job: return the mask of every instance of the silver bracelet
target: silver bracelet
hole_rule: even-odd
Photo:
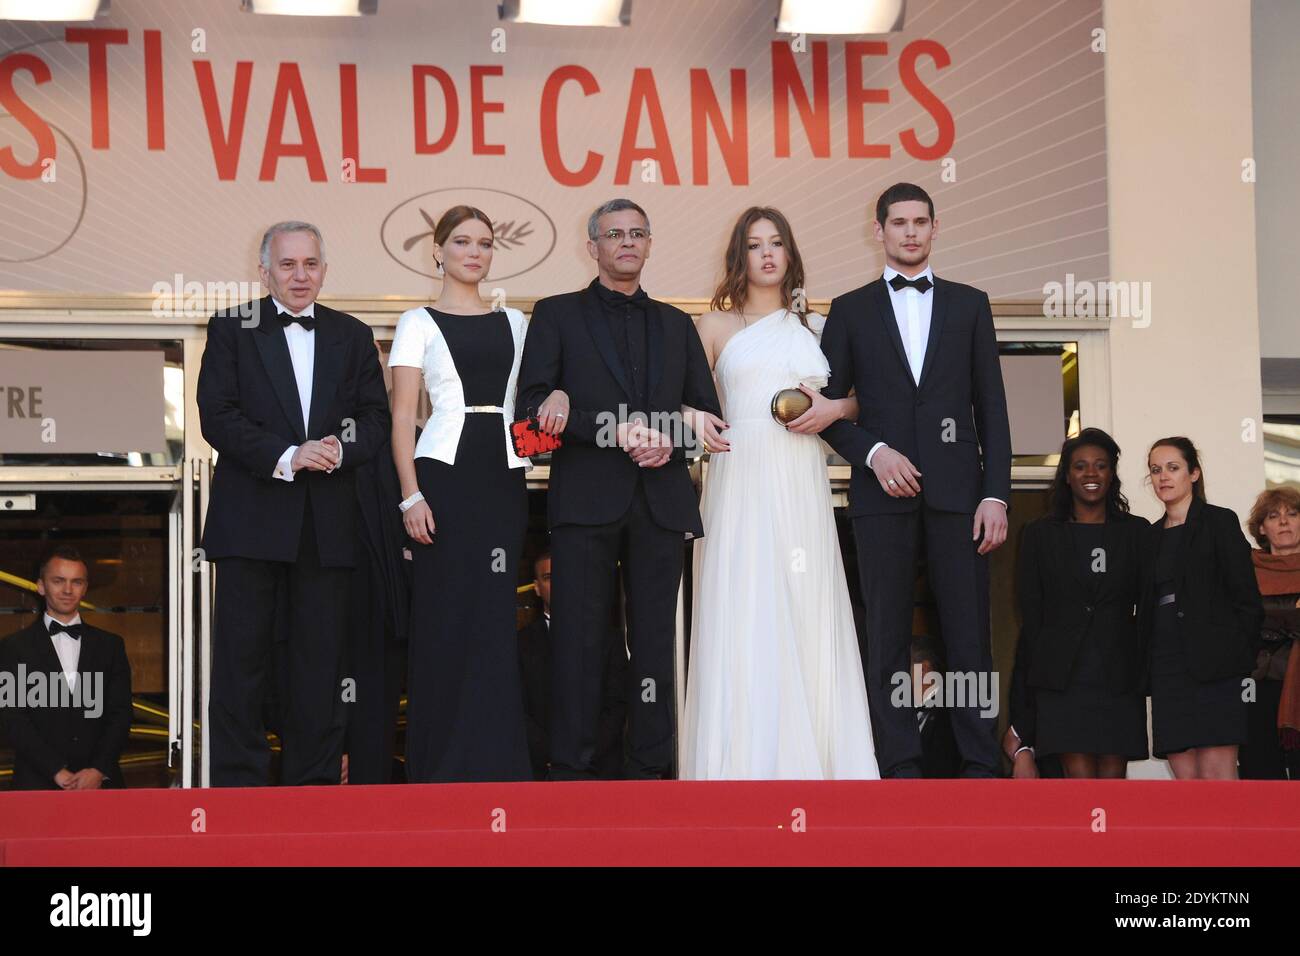
[[[417,502],[424,500],[424,495],[418,491],[401,502],[398,505],[400,511],[404,513]]]

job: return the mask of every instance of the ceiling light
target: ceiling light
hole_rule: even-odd
[[[776,26],[777,32],[799,34],[882,34],[901,31],[904,25],[906,0],[786,0],[782,0]]]

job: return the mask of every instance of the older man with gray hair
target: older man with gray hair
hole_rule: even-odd
[[[342,691],[347,605],[356,538],[355,470],[382,447],[390,427],[387,395],[371,329],[356,318],[316,302],[327,271],[321,232],[311,223],[292,221],[271,225],[261,241],[259,275],[269,295],[212,316],[196,389],[203,437],[219,453],[202,538],[203,557],[216,563],[216,594],[209,719],[212,784],[220,786],[250,786],[270,783],[270,755],[262,715],[270,680],[274,634],[288,635],[283,711],[281,781],[285,785],[338,783],[345,730]]]
[[[663,778],[673,773],[675,725],[673,688],[676,609],[687,538],[704,534],[697,499],[687,468],[685,448],[692,438],[679,424],[687,405],[719,427],[721,411],[707,357],[691,318],[681,310],[647,296],[639,281],[651,248],[650,223],[643,208],[628,198],[606,201],[592,213],[587,225],[587,252],[596,265],[597,277],[581,291],[543,298],[534,307],[521,363],[516,408],[536,408],[541,429],[564,437],[552,460],[548,506],[554,567],[550,778],[579,779],[595,777],[605,655],[620,572],[626,597],[629,670],[627,778]],[[567,394],[567,405],[554,406],[549,393],[558,389]]]

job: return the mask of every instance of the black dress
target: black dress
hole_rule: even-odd
[[[501,413],[467,412],[453,465],[424,456],[415,459],[419,487],[432,512],[436,528],[432,545],[413,544],[414,573],[409,645],[407,756],[407,779],[412,782],[528,780],[532,778],[523,710],[516,633],[516,581],[527,521],[525,469],[508,467]],[[504,311],[467,317],[428,309],[443,335],[463,386],[465,404],[500,406],[506,393],[515,350],[508,317]]]
[[[1150,680],[1152,712],[1153,752],[1160,758],[1192,748],[1244,744],[1247,739],[1247,708],[1242,699],[1241,678],[1232,677],[1209,681],[1199,681],[1189,673],[1186,650],[1178,624],[1179,606],[1174,582],[1177,575],[1178,557],[1187,528],[1185,524],[1160,529],[1159,550],[1155,568],[1155,603],[1150,655]]]
[[[1037,692],[1037,729],[1036,752],[1044,754],[1119,754],[1130,760],[1141,760],[1148,756],[1145,697],[1141,695],[1116,693],[1109,686],[1098,636],[1090,632],[1080,643],[1066,689],[1062,691],[1040,688]],[[1093,572],[1094,553],[1104,548],[1106,525],[1069,522],[1068,527],[1074,552],[1070,557],[1079,567],[1079,575],[1095,604],[1101,588],[1101,575]]]

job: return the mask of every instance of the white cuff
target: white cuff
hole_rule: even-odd
[[[999,503],[1003,505],[1004,507],[1009,509],[1009,506],[1007,502],[1001,499],[994,497],[988,497],[981,499],[981,503],[984,501],[994,501]]]
[[[874,454],[881,448],[887,444],[882,441],[873,445],[868,454],[865,463],[867,468],[871,468],[871,464]]]
[[[299,446],[294,445],[287,448],[278,461],[272,477],[290,482],[294,481],[294,475],[291,464],[292,459]]]

